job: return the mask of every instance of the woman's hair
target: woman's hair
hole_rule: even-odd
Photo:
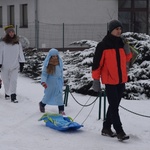
[[[48,74],[52,74],[53,75],[55,73],[56,65],[60,64],[59,63],[58,57],[59,56],[55,57],[52,56],[49,61],[47,68],[47,72]]]
[[[19,39],[17,35],[15,33],[14,37],[10,37],[9,34],[6,34],[4,38],[1,40],[8,44],[13,44],[11,45],[18,44],[19,44]]]

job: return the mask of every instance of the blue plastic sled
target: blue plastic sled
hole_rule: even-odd
[[[81,125],[75,122],[72,121],[74,120],[70,117],[63,116],[59,114],[57,114],[45,113],[39,120],[39,121],[44,120],[44,121],[46,124],[46,126],[56,130],[63,131],[72,130],[76,130],[84,126],[82,125]]]

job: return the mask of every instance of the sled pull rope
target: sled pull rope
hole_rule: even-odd
[[[83,104],[82,107],[75,117],[74,118],[73,120],[75,120],[79,114],[80,114],[84,107],[88,102],[89,101],[91,97],[89,97],[89,99],[85,102],[84,106]],[[72,94],[71,95],[73,96],[74,100],[76,100]]]
[[[86,105],[90,99],[92,97],[90,96],[87,101],[86,101],[84,105],[80,104],[82,107],[80,110],[74,118],[73,120],[75,120],[79,115],[83,109],[83,108],[91,105],[94,104],[91,110],[88,114],[84,121],[82,122],[82,126],[83,124],[87,119],[91,113],[95,105],[95,103],[98,98],[97,96],[96,98],[93,102],[88,105]],[[72,94],[71,92],[71,94],[72,96],[75,101],[79,104],[78,102]]]
[[[95,101],[90,111],[87,116],[84,120],[81,125],[83,125],[86,120],[87,120],[93,109],[96,103],[96,101]]]

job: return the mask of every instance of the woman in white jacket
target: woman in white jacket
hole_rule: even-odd
[[[0,43],[0,61],[1,75],[4,86],[5,92],[5,99],[9,99],[10,95],[11,97],[11,101],[15,103],[17,103],[18,102],[16,98],[17,80],[19,68],[21,73],[22,72],[25,60],[23,52],[21,42],[20,44],[19,39],[17,36],[14,31],[14,29],[12,25],[11,25],[4,28],[6,33],[5,37],[4,37]]]

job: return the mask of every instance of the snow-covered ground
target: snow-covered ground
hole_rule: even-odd
[[[96,103],[88,107],[81,108],[83,107],[76,103],[71,94],[69,94],[68,104],[65,108],[66,114],[74,119],[74,121],[85,126],[76,131],[62,132],[46,127],[44,121],[37,121],[43,114],[39,112],[38,103],[42,99],[43,93],[43,89],[41,85],[33,80],[25,77],[20,73],[18,80],[18,97],[19,103],[17,104],[11,103],[10,100],[4,100],[4,88],[0,89],[0,112],[1,116],[0,131],[0,150],[78,150],[121,150],[149,150],[150,142],[150,118],[136,115],[125,110],[120,107],[120,112],[121,118],[125,132],[130,135],[130,139],[123,142],[118,142],[117,138],[103,137],[100,133],[102,126],[103,118],[98,121],[99,100],[96,101]],[[144,99],[146,100],[122,100],[121,105],[122,106],[134,112],[145,115],[150,116],[150,100]],[[73,95],[77,101],[83,104],[87,103],[88,104],[95,100],[95,97],[92,97],[73,93]],[[46,106],[46,112],[57,113],[57,106]]]

